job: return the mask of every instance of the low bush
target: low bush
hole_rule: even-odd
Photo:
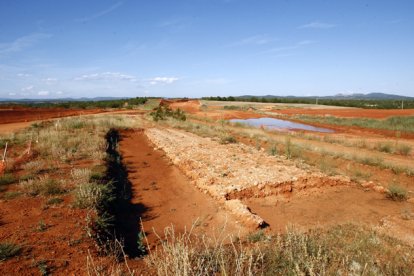
[[[157,109],[150,113],[150,115],[154,121],[164,120],[168,118],[171,118],[182,121],[186,121],[186,116],[184,112],[180,109],[179,108],[174,111],[169,107],[167,106],[159,105],[157,108]]]
[[[61,182],[58,181],[54,179],[52,179],[46,176],[42,176],[36,179],[30,179],[23,181],[20,182],[20,185],[25,193],[31,196],[43,195],[45,196],[62,194],[66,192],[66,191],[62,186]]]
[[[1,176],[0,177],[0,186],[4,185],[8,185],[14,183],[16,181],[15,177],[11,174],[6,174]]]
[[[221,137],[220,142],[222,144],[228,144],[237,143],[236,137],[235,139],[233,136],[223,136],[225,137]]]
[[[104,185],[100,185],[96,183],[86,183],[82,184],[79,184],[75,190],[75,199],[73,205],[78,208],[85,209],[91,208],[95,208],[99,205],[106,193],[105,192],[106,187]]]
[[[402,155],[407,156],[409,155],[412,149],[411,148],[409,145],[404,145],[402,144],[397,147],[397,152]]]
[[[0,261],[3,261],[17,255],[21,252],[21,247],[15,244],[6,242],[1,242],[0,245]]]
[[[387,197],[395,201],[403,201],[408,199],[408,193],[406,189],[398,185],[394,184],[393,184],[389,186],[387,194]]]

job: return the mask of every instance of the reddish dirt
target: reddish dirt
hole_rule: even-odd
[[[178,108],[188,113],[192,113],[191,114],[198,112],[200,108],[201,103],[197,100],[186,100],[172,101],[168,101],[164,100],[159,104],[165,104],[169,105],[172,109],[178,109]]]
[[[0,108],[0,124],[23,122],[42,120],[53,118],[65,117],[70,116],[76,116],[83,115],[101,113],[105,110],[97,109],[86,109],[88,110],[80,109],[74,109],[52,108],[35,108],[17,107],[12,108]]]
[[[133,196],[132,203],[138,205],[141,211],[143,223],[150,245],[155,245],[158,241],[154,229],[161,237],[165,227],[173,225],[177,234],[185,230],[189,230],[195,221],[195,232],[211,234],[216,233],[224,226],[227,233],[237,233],[243,229],[232,215],[210,197],[199,190],[173,165],[161,150],[155,150],[141,130],[134,131],[125,131],[121,134],[123,138],[120,144],[120,149],[129,173],[129,179],[132,183]],[[139,221],[136,226],[139,227]]]
[[[83,228],[85,221],[79,218],[85,218],[87,211],[71,208],[69,204],[71,195],[65,195],[63,203],[56,207],[46,205],[47,198],[36,197],[34,198],[28,198],[24,196],[11,200],[0,200],[0,240],[3,242],[11,242],[22,246],[22,255],[3,262],[0,266],[0,273],[3,275],[40,275],[39,263],[44,261],[51,273],[65,275],[78,275],[86,273],[86,258],[88,250],[94,254],[95,248],[91,240],[86,237]],[[39,226],[42,222],[46,225],[46,229],[39,231]]]
[[[272,231],[280,232],[284,232],[289,225],[295,225],[305,229],[317,227],[327,227],[341,223],[348,223],[361,224],[373,226],[380,230],[384,230],[388,234],[404,240],[414,245],[414,234],[412,230],[414,226],[414,220],[407,221],[402,218],[402,211],[411,209],[413,205],[408,202],[397,202],[387,199],[383,194],[354,187],[348,186],[328,186],[321,189],[307,190],[305,194],[293,194],[255,198],[253,197],[242,201],[254,212],[263,218],[269,224]],[[384,223],[392,221],[392,225],[385,227]]]
[[[8,134],[16,132],[25,128],[29,126],[36,121],[34,121],[29,122],[24,122],[12,123],[0,124],[0,134]]]
[[[296,108],[289,109],[273,110],[271,111],[279,114],[292,115],[299,115],[297,114],[306,115],[318,115],[327,116],[329,115],[339,117],[349,117],[362,118],[360,117],[381,119],[393,116],[410,116],[414,115],[414,109],[407,109],[403,110],[399,109],[360,109],[356,108],[344,109],[318,109]]]

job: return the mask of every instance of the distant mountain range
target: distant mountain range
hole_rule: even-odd
[[[246,95],[235,97],[236,98],[246,98],[255,97],[271,99],[272,98],[306,98],[331,99],[340,100],[342,99],[347,100],[345,99],[368,100],[414,100],[414,97],[403,96],[399,95],[374,92],[375,93],[361,94],[348,94],[350,95],[343,94],[339,94],[332,96],[280,96],[270,95],[260,96],[250,95]]]

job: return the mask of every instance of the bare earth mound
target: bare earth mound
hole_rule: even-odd
[[[265,224],[262,218],[252,213],[239,199],[249,197],[257,197],[288,192],[295,190],[302,190],[308,186],[313,187],[317,185],[347,185],[351,182],[344,178],[330,178],[322,174],[296,167],[293,162],[277,157],[270,156],[263,152],[242,144],[221,144],[209,138],[203,138],[193,134],[171,129],[162,129],[152,128],[145,131],[148,138],[159,148],[163,149],[168,157],[187,175],[197,187],[223,203],[231,212],[244,219],[247,224],[261,226]]]

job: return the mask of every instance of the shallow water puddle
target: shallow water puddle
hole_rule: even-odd
[[[241,123],[257,127],[264,127],[269,129],[280,130],[303,130],[319,132],[330,133],[335,132],[330,129],[317,127],[309,125],[279,119],[271,118],[257,118],[253,119],[233,119],[229,122],[237,123]]]

